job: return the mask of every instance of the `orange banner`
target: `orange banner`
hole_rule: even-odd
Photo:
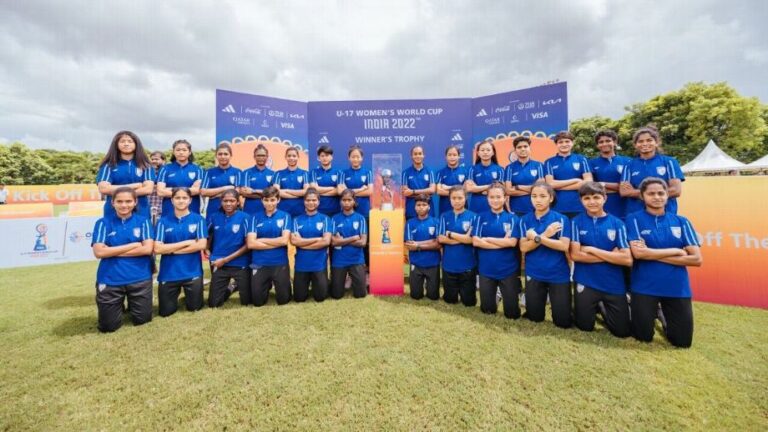
[[[702,301],[764,308],[768,308],[768,222],[768,205],[765,200],[768,195],[768,176],[755,176],[733,177],[718,176],[714,177],[689,177],[683,184],[683,194],[678,200],[680,214],[690,219],[699,236],[704,262],[701,268],[689,268],[694,299]]]
[[[60,185],[7,185],[8,195],[8,204],[35,203],[40,203],[49,202],[55,204],[65,204],[75,201],[97,201],[101,199],[97,186],[94,184],[64,184]]]
[[[231,164],[243,170],[254,166],[254,159],[253,154],[254,150],[258,144],[262,144],[268,149],[269,155],[267,166],[274,171],[278,171],[287,167],[285,160],[285,152],[289,145],[278,140],[272,140],[262,137],[263,138],[232,142],[233,155]],[[308,154],[305,150],[300,150],[299,155],[298,167],[307,170],[309,165]]]
[[[371,210],[370,215],[369,235],[370,263],[370,292],[374,295],[403,295],[404,291],[403,264],[404,238],[404,211],[400,209],[383,211],[379,210]]]
[[[68,208],[67,216],[102,216],[104,211],[104,202],[100,201],[85,201],[81,202],[70,202]]]
[[[0,205],[0,219],[13,219],[26,218],[49,217],[54,217],[53,203],[48,203],[37,203],[15,204]]]

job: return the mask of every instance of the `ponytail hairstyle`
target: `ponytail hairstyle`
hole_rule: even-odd
[[[127,186],[121,186],[116,188],[112,196],[113,197],[112,204],[114,208],[114,199],[117,195],[121,194],[126,193],[130,194],[133,198],[134,202],[134,207],[131,211],[135,213],[137,209],[138,205],[138,197],[135,189]]]
[[[482,163],[479,154],[479,148],[486,144],[490,145],[493,151],[493,154],[491,158],[491,164],[498,164],[497,153],[495,145],[492,139],[489,138],[477,144],[475,154],[476,152],[475,164]]]
[[[632,139],[634,145],[642,134],[648,134],[656,141],[657,145],[656,152],[663,155],[662,143],[658,129],[652,124],[647,125],[647,126],[637,129],[634,133]]]
[[[185,139],[181,139],[176,141],[172,144],[172,150],[173,150],[179,145],[186,145],[190,153],[188,161],[190,163],[194,162],[194,155],[192,151],[192,147],[190,143],[186,140]],[[171,162],[175,162],[176,158],[172,151],[171,160]]]
[[[557,201],[557,196],[553,187],[544,180],[540,179],[535,182],[531,189],[532,192],[533,189],[540,188],[546,190],[549,196],[553,198],[550,204],[550,209],[554,207]]]
[[[191,199],[192,199],[191,190],[187,187],[173,187],[171,191],[171,199],[175,197],[179,192],[183,192],[184,193]]]

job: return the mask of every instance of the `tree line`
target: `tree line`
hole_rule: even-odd
[[[687,84],[681,89],[654,97],[647,101],[625,107],[626,114],[618,119],[596,116],[571,121],[570,128],[575,137],[575,151],[591,157],[597,154],[593,139],[594,135],[598,130],[606,128],[615,130],[618,134],[621,147],[619,153],[631,156],[634,152],[631,139],[634,129],[652,124],[658,128],[665,152],[678,158],[681,164],[687,163],[701,151],[710,139],[714,140],[726,153],[743,162],[748,163],[768,154],[768,105],[763,104],[756,98],[743,97],[732,87],[725,83],[708,84],[697,82]],[[31,149],[19,142],[0,146],[0,182],[7,184],[42,184],[89,183],[94,181],[103,153],[63,151],[43,149]],[[196,163],[203,167],[209,167],[215,165],[215,152],[211,150],[195,150]],[[166,152],[166,161],[170,160],[171,151]]]

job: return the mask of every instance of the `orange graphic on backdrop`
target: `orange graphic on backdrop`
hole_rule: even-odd
[[[521,134],[512,131],[509,135],[502,134],[495,137],[491,137],[494,141],[494,145],[496,148],[498,162],[500,166],[504,167],[509,164],[512,160],[516,160],[513,145],[513,140]],[[535,135],[524,134],[531,139],[531,159],[543,162],[557,153],[555,145],[551,139],[540,135],[544,133],[538,133]],[[473,147],[472,158],[472,162],[468,163],[464,162],[468,166],[475,162],[475,152]]]
[[[220,141],[232,145],[233,155],[231,164],[241,169],[251,168],[254,164],[253,152],[258,144],[262,144],[268,149],[269,155],[269,159],[267,164],[270,169],[277,171],[287,167],[284,156],[286,149],[294,145],[292,143],[275,138],[259,137],[246,137],[250,139],[235,138],[231,141]],[[300,149],[298,166],[303,169],[307,170],[309,165],[308,154],[306,149]]]

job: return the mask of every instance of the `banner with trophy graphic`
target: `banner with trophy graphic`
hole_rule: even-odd
[[[369,219],[370,291],[372,295],[402,295],[404,291],[403,265],[404,237],[404,208],[398,181],[401,177],[402,167],[402,155],[398,153],[382,154],[371,154],[372,170],[374,177],[374,187],[371,210]]]

